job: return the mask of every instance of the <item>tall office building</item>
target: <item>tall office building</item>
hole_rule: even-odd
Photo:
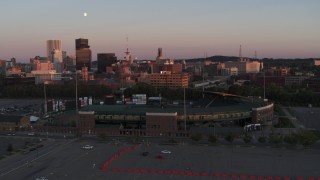
[[[92,70],[91,69],[91,50],[89,45],[88,44],[88,39],[84,39],[80,38],[75,40],[76,52],[76,69],[78,70],[82,70],[82,67],[88,67],[88,71]]]
[[[62,40],[47,40],[47,57],[50,59],[54,66],[54,68],[58,73],[62,72],[63,68],[62,64],[63,60],[62,50],[61,41]]]
[[[106,67],[110,67],[113,64],[117,62],[117,56],[116,58],[115,53],[98,53],[97,56],[98,69],[98,73],[101,73],[106,72]]]
[[[61,40],[47,40],[47,57],[50,58],[53,63],[62,63],[63,58],[62,57],[62,51]]]
[[[160,61],[164,59],[162,51],[162,48],[158,48],[158,54],[156,60],[158,63],[162,62]]]

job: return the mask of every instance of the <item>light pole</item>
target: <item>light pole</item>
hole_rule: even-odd
[[[184,89],[184,124],[185,128],[184,126],[185,132],[187,130],[186,123],[186,106],[185,93],[185,87]]]
[[[264,80],[263,83],[264,81],[263,93],[263,97],[265,100],[265,69],[263,73],[264,75]]]
[[[46,81],[44,81],[44,114],[48,113],[47,112],[47,105],[46,92]]]
[[[75,87],[76,91],[75,94],[76,92],[76,100],[75,98],[76,102],[76,112],[78,112],[78,92],[77,85],[78,87],[77,82],[77,70],[75,73],[75,77],[76,89]]]

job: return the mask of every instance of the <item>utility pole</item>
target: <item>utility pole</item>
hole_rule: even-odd
[[[184,89],[184,119],[185,117],[184,121],[185,131],[187,130],[186,123],[186,106],[185,93],[185,87]]]
[[[47,106],[46,93],[46,88],[45,84],[46,86],[46,81],[44,81],[44,114],[48,113],[47,112]]]
[[[76,93],[75,91],[76,95],[76,114],[78,111],[78,92],[77,85],[78,87],[77,80],[77,71],[76,71],[75,75],[76,89]]]

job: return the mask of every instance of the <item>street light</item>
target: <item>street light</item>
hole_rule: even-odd
[[[184,89],[184,127],[185,125],[184,129],[186,132],[187,128],[186,117],[186,106],[185,93],[185,87]]]
[[[47,82],[45,80],[43,84],[44,84],[44,114],[48,113],[47,112],[47,105],[46,92],[46,86]]]
[[[76,89],[76,93],[75,91],[76,95],[76,112],[78,112],[78,84],[77,80],[78,76],[77,75],[77,70],[75,73],[75,77]]]

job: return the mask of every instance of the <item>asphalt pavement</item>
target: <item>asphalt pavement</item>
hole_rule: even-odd
[[[266,179],[272,177],[273,179],[289,177],[293,179],[301,177],[305,179],[311,177],[316,178],[320,176],[318,169],[318,161],[320,158],[320,149],[294,149],[266,147],[246,146],[233,146],[221,145],[217,146],[203,145],[193,145],[185,143],[174,145],[163,145],[156,143],[143,141],[145,142],[137,145],[115,140],[102,143],[96,140],[89,139],[81,140],[60,139],[56,140],[48,141],[47,147],[37,154],[33,153],[25,155],[14,156],[4,162],[0,160],[1,168],[1,172],[0,179],[6,180],[19,179],[29,180],[44,176],[51,180],[76,179],[152,179],[211,179],[215,177],[219,179],[258,179],[258,177]],[[93,149],[83,149],[82,147],[87,144],[93,146]],[[10,172],[5,168],[5,164],[12,164]],[[146,151],[150,152],[146,157],[141,154]],[[172,153],[162,153],[163,149]]]

